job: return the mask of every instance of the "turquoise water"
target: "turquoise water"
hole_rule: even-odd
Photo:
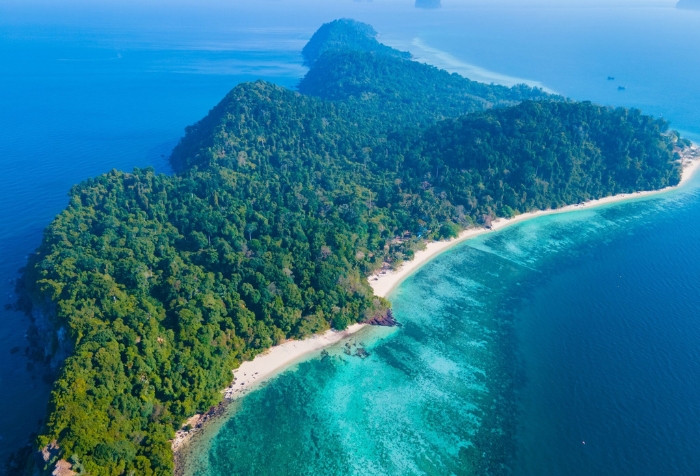
[[[346,355],[341,344],[325,356],[317,355],[237,403],[232,414],[206,443],[195,446],[189,474],[326,474],[330,475],[399,474],[571,474],[695,474],[700,465],[697,394],[700,390],[698,345],[700,341],[700,310],[695,291],[700,259],[697,218],[700,214],[699,179],[687,189],[651,199],[539,218],[463,243],[427,264],[403,283],[392,295],[396,317],[405,325],[397,330],[372,330],[351,340],[364,345],[371,355],[365,359]]]
[[[699,407],[700,309],[695,299],[700,258],[700,198],[695,187],[662,198],[538,219],[468,242],[428,264],[396,290],[392,298],[402,329],[371,329],[352,340],[350,355],[361,345],[371,354],[365,359],[346,354],[343,345],[300,364],[234,405],[231,416],[194,448],[191,473],[208,475],[251,474],[697,474],[700,467]],[[459,71],[478,70],[486,78],[529,79],[568,96],[609,104],[635,106],[671,120],[673,126],[700,140],[700,57],[700,13],[675,11],[672,1],[523,6],[504,3],[448,2],[441,11],[415,11],[409,2],[305,2],[287,0],[256,5],[210,3],[197,8],[181,3],[165,11],[151,6],[97,6],[91,3],[36,7],[10,2],[0,4],[0,206],[0,293],[10,302],[17,271],[40,241],[42,230],[64,206],[70,185],[108,170],[152,166],[167,173],[166,157],[186,126],[200,118],[235,84],[261,77],[292,88],[304,73],[298,52],[320,23],[346,15],[375,24],[385,41],[406,46],[429,61]],[[26,440],[45,410],[49,387],[15,347],[23,347],[27,321],[18,313],[0,309],[0,431],[4,454]]]

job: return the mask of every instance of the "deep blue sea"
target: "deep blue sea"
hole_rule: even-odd
[[[322,360],[316,355],[236,404],[230,418],[193,450],[192,465],[201,474],[434,474],[617,475],[700,474],[700,308],[696,293],[700,269],[700,178],[684,190],[651,199],[536,219],[460,245],[427,265],[396,290],[392,298],[402,329],[372,330],[355,338],[371,351],[369,359],[348,358],[340,347]],[[576,99],[636,107],[665,118],[690,138],[700,141],[700,12],[674,10],[672,1],[526,3],[447,1],[439,12],[412,9],[412,1],[377,0],[373,2],[272,0],[191,5],[180,1],[166,9],[147,4],[82,2],[57,5],[7,1],[0,6],[0,297],[11,303],[17,271],[40,242],[42,230],[67,203],[67,192],[74,183],[110,170],[150,166],[167,173],[167,156],[187,126],[200,118],[237,83],[262,78],[292,88],[305,72],[298,52],[320,23],[344,16],[373,23],[385,42],[411,50],[418,59],[488,82],[530,82]],[[28,320],[18,313],[0,308],[0,434],[7,452],[25,441],[43,415],[50,389],[22,355]]]

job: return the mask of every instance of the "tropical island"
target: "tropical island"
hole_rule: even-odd
[[[151,169],[115,170],[72,187],[69,206],[47,227],[41,247],[30,257],[20,285],[21,303],[45,338],[44,357],[57,371],[47,418],[26,472],[103,475],[172,475],[174,470],[172,440],[187,419],[219,404],[236,368],[275,345],[363,322],[383,321],[390,313],[390,302],[375,294],[366,277],[383,268],[398,268],[429,241],[451,239],[468,230],[492,225],[493,221],[608,197],[675,186],[681,181],[681,154],[692,146],[662,120],[643,115],[641,111],[576,102],[522,85],[510,88],[483,84],[410,60],[410,55],[378,43],[373,27],[350,20],[339,20],[321,27],[302,52],[309,71],[294,91],[261,81],[238,85],[199,122],[189,127],[170,157],[174,175],[157,174]]]

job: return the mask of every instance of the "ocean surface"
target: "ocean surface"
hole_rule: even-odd
[[[401,329],[371,329],[323,355],[315,354],[232,406],[230,415],[192,447],[190,474],[408,474],[643,475],[700,473],[700,306],[696,298],[700,261],[700,178],[685,189],[649,199],[537,219],[462,244],[429,263],[397,289],[391,297]],[[672,1],[548,3],[444,1],[440,11],[419,11],[408,1],[279,1],[208,3],[196,8],[182,1],[165,10],[149,4],[78,2],[58,6],[9,1],[0,3],[0,295],[8,305],[14,300],[14,280],[53,217],[65,206],[71,185],[109,170],[151,166],[168,174],[167,157],[187,126],[202,117],[237,83],[262,78],[292,88],[305,72],[298,52],[321,23],[343,16],[371,22],[387,43],[412,51],[416,58],[487,82],[528,82],[576,99],[633,107],[667,119],[691,139],[700,140],[700,12],[674,10]],[[26,441],[44,415],[50,388],[23,354],[28,319],[13,310],[0,309],[0,434],[3,457]],[[365,359],[355,356],[359,345],[371,354]]]

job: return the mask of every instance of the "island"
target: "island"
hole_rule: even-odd
[[[189,127],[170,157],[174,175],[156,174],[153,169],[115,170],[72,187],[69,204],[46,229],[41,245],[29,258],[20,284],[21,306],[31,316],[47,362],[56,369],[48,416],[26,465],[43,474],[135,475],[173,475],[173,439],[189,418],[220,405],[234,369],[274,346],[321,333],[341,331],[357,323],[391,323],[390,303],[374,291],[366,278],[381,269],[396,269],[413,258],[426,242],[446,240],[504,219],[598,199],[677,185],[681,178],[681,154],[692,146],[664,122],[633,109],[604,107],[587,102],[576,102],[523,85],[510,88],[483,84],[411,60],[410,55],[379,43],[371,26],[346,19],[323,25],[302,51],[309,70],[295,91],[262,81],[239,84],[201,120]]]
[[[415,5],[416,8],[433,9],[442,7],[441,6],[441,0],[416,0]]]

